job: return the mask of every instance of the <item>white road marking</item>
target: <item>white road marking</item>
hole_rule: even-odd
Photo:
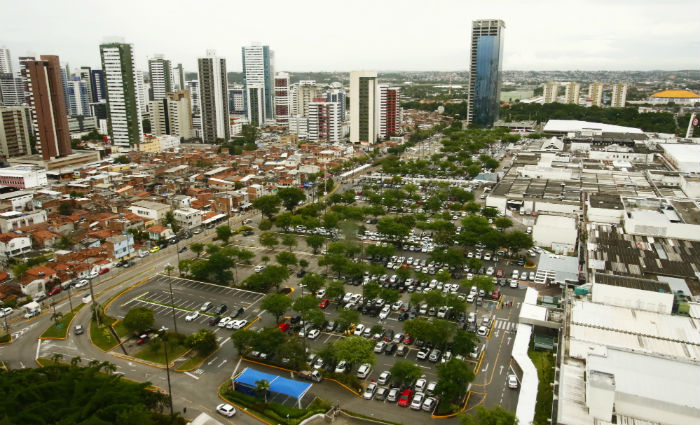
[[[482,370],[482,372],[486,372],[488,370],[490,363],[487,363],[485,367]]]
[[[36,351],[35,360],[38,359],[41,346],[42,340],[40,339],[38,339],[37,347]]]
[[[185,372],[183,373],[191,377],[196,380],[200,379],[199,378],[199,377],[194,375],[189,372]]]
[[[225,359],[216,367],[218,368],[222,367],[226,362],[227,364],[227,361],[229,360]]]
[[[212,360],[207,363],[207,365],[210,365],[215,362],[218,358],[218,356],[215,356]]]

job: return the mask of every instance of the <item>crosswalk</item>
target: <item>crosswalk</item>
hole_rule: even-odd
[[[498,330],[510,331],[514,331],[517,327],[517,323],[508,321],[509,320],[503,319],[496,319],[496,322],[493,329]]]

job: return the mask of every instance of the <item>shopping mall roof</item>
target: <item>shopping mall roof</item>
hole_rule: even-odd
[[[658,98],[700,98],[698,94],[688,90],[664,90],[653,94],[652,93],[651,97]]]

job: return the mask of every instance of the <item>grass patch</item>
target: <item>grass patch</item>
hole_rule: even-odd
[[[177,372],[178,371],[187,371],[192,369],[200,365],[211,353],[205,355],[201,355],[195,351],[192,352],[196,353],[184,362],[175,368]]]
[[[536,425],[548,425],[552,412],[553,388],[551,384],[554,379],[554,357],[551,352],[537,351],[530,350],[528,354],[533,363],[537,369],[539,382],[535,413],[533,423]]]
[[[52,338],[65,339],[69,331],[70,324],[72,320],[75,316],[85,304],[81,304],[74,308],[72,313],[70,312],[62,316],[58,322],[54,322],[39,338]]]
[[[165,353],[162,338],[158,337],[150,340],[143,348],[133,355],[134,357],[151,362],[165,365]],[[171,362],[183,355],[190,348],[185,345],[185,336],[181,334],[169,333],[167,335],[167,344],[168,360]]]
[[[328,378],[333,379],[354,390],[360,393],[363,392],[362,383],[354,374],[346,373],[337,373],[328,371],[323,374],[324,378]]]
[[[109,329],[108,325],[111,324],[114,328],[114,329],[121,339],[128,335],[128,332],[122,322],[107,315],[102,316],[103,323],[101,326],[96,323],[95,320],[91,320],[90,329],[90,337],[94,345],[95,345],[104,351],[108,351],[118,344],[117,340]]]
[[[11,334],[8,333],[1,336],[0,337],[0,343],[6,343],[11,341]]]
[[[314,399],[306,409],[300,409],[272,402],[265,403],[264,399],[241,393],[230,389],[230,381],[226,380],[219,388],[219,393],[225,398],[248,410],[253,411],[255,415],[268,422],[286,425],[297,425],[309,417],[318,413],[324,413],[330,409],[330,403],[318,398]]]

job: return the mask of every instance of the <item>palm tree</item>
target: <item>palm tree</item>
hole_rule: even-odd
[[[57,364],[63,359],[63,355],[59,353],[55,353],[51,355],[51,361]]]
[[[77,367],[77,366],[82,360],[83,359],[79,356],[76,356],[71,359],[71,363],[70,361],[72,367]]]
[[[263,379],[255,382],[256,388],[255,387],[255,392],[259,395],[263,395],[266,404],[267,402],[267,396],[270,385],[269,381]]]
[[[54,322],[57,326],[60,320],[63,316],[63,313],[59,312],[55,312],[53,313],[52,314],[51,318]]]

